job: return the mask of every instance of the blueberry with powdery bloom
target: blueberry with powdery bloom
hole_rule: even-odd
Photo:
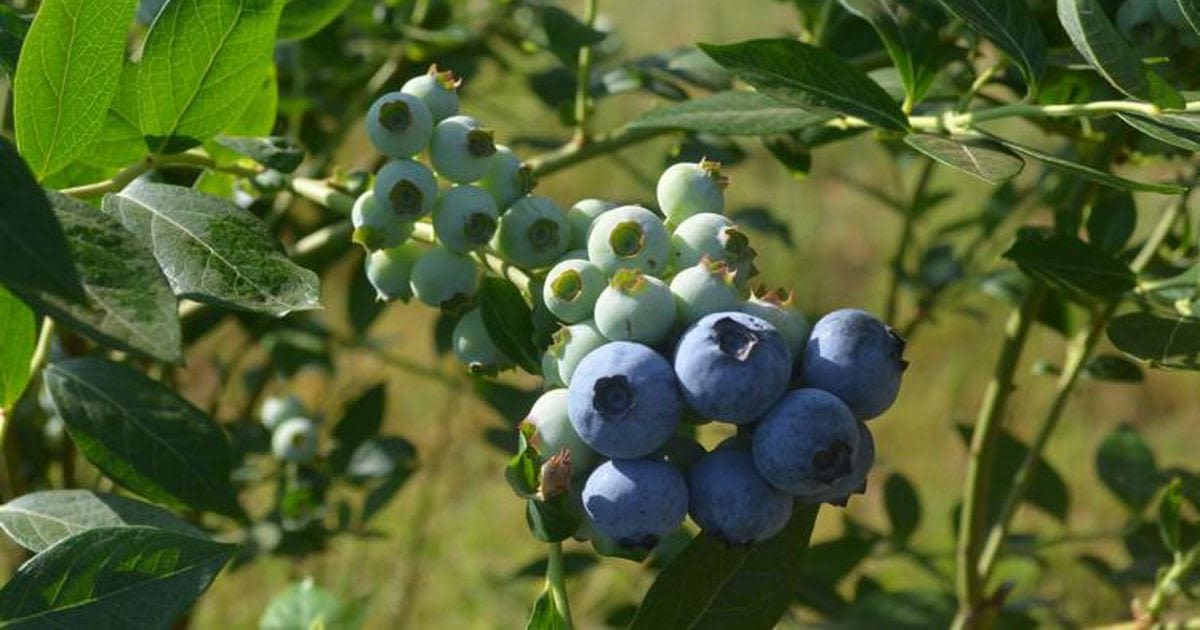
[[[597,467],[588,478],[582,494],[583,505],[589,521],[597,532],[612,539],[622,547],[648,549],[656,545],[660,539],[676,530],[682,523],[688,508],[688,489],[682,475],[674,465],[665,462],[645,459],[613,459]]]
[[[756,469],[748,444],[742,438],[734,437],[728,439],[693,465],[688,475],[690,515],[707,534],[731,544],[747,544],[766,540],[780,531],[791,516],[793,499],[769,484]]]
[[[869,420],[882,414],[894,403],[899,391],[902,375],[908,364],[903,357],[905,342],[896,331],[865,311],[854,309],[843,309],[828,314],[817,322],[811,333],[805,349],[801,371],[803,386],[825,390],[841,398],[850,408],[858,420]]]
[[[676,349],[674,367],[685,400],[689,406],[704,418],[740,424],[752,422],[768,411],[784,393],[790,379],[792,360],[786,341],[772,325],[760,318],[740,312],[718,312],[702,318],[683,335]]]

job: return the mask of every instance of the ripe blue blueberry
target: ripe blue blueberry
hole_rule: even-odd
[[[602,464],[589,475],[582,494],[585,511],[594,529],[624,547],[648,549],[656,545],[660,538],[675,531],[682,523],[688,508],[688,490],[682,475],[673,465],[661,461],[630,459],[626,460],[617,459]]]
[[[569,245],[569,227],[564,213],[551,199],[538,196],[527,196],[513,203],[500,219],[498,228],[492,239],[491,246],[511,263],[524,268],[538,268],[551,265],[565,253]]]
[[[477,269],[470,259],[440,246],[435,246],[422,254],[413,267],[410,284],[413,294],[422,302],[430,306],[452,309],[466,302],[477,291],[479,281]]]
[[[410,79],[402,86],[400,91],[417,97],[425,104],[431,115],[434,124],[457,114],[459,107],[459,101],[457,90],[461,84],[461,79],[456,78],[451,71],[438,71],[436,64],[430,66],[427,74],[414,77]]]
[[[571,249],[587,249],[588,237],[591,227],[596,218],[602,214],[617,207],[617,204],[597,199],[590,198],[581,200],[572,206],[567,213],[571,231]]]
[[[619,341],[609,343],[589,353],[579,364],[569,383],[569,410],[571,422],[582,439],[600,454],[613,458],[636,458],[648,455],[663,445],[678,425],[682,406],[678,385],[669,363],[652,349],[637,343]]]
[[[780,531],[789,519],[792,511],[793,499],[768,483],[757,470],[748,445],[743,438],[734,437],[728,439],[693,465],[688,474],[690,515],[706,534],[731,544],[739,545],[760,542],[770,538]]]
[[[351,217],[354,229],[352,240],[370,251],[398,246],[407,240],[413,231],[412,222],[400,218],[393,212],[380,206],[376,201],[374,191],[367,191],[357,198],[352,208]]]
[[[705,259],[696,265],[679,271],[671,281],[670,288],[675,297],[679,321],[684,324],[691,324],[712,313],[738,310],[741,303],[737,294],[733,276],[723,263],[710,261]]]
[[[670,249],[669,236],[661,220],[647,209],[637,206],[622,206],[600,214],[592,224],[587,243],[589,259],[609,276],[623,268],[637,269],[648,275],[660,276],[665,272],[670,261]]]
[[[416,220],[427,214],[433,207],[437,197],[438,189],[436,181],[431,171],[421,163],[406,159],[390,160],[377,173],[374,189],[374,200],[381,211],[390,211],[394,219],[411,222]]]
[[[818,388],[836,395],[843,400],[860,420],[868,420],[883,414],[896,399],[907,363],[903,358],[905,343],[898,333],[867,312],[855,309],[843,309],[828,314],[817,322],[810,335],[803,357],[801,376],[804,386]]]
[[[689,217],[701,213],[722,213],[724,209],[724,190],[729,180],[721,174],[720,164],[703,158],[699,163],[677,163],[667,168],[661,175],[656,188],[656,195],[659,206],[670,224],[677,225]]]
[[[414,266],[423,251],[413,243],[406,243],[393,248],[380,249],[370,253],[366,261],[365,272],[370,284],[376,289],[378,301],[400,300],[406,302],[413,296],[410,284]]]
[[[496,152],[478,185],[492,196],[501,212],[505,211],[510,205],[533,190],[535,185],[535,181],[529,166],[521,161],[507,146],[497,145]]]
[[[797,500],[810,504],[825,503],[842,506],[846,506],[851,495],[865,493],[867,477],[875,459],[875,447],[873,437],[864,422],[858,420],[859,440],[859,447],[855,453],[851,466],[851,474],[845,477],[822,490],[798,493],[794,495]]]
[[[753,457],[758,470],[767,481],[784,492],[809,500],[834,490],[845,490],[846,495],[855,488],[845,486],[852,485],[860,472],[855,469],[856,461],[861,458],[860,449],[864,448],[860,425],[846,405],[837,396],[818,389],[799,389],[787,393],[759,422],[753,435]]]
[[[741,305],[741,311],[765,320],[773,325],[785,339],[794,360],[798,361],[802,356],[810,331],[808,322],[804,315],[793,307],[794,298],[793,293],[781,290],[757,292],[748,300]]]
[[[485,246],[493,236],[497,228],[498,214],[497,208],[491,196],[479,188],[469,185],[458,185],[442,193],[434,207],[433,218],[433,226],[439,242],[447,248],[457,253],[467,253]]]
[[[310,419],[303,417],[294,417],[283,421],[274,430],[272,436],[272,453],[279,459],[286,462],[305,463],[311,461],[315,455],[317,444],[317,431],[314,422]]]
[[[493,374],[503,369],[510,367],[511,363],[507,356],[496,347],[489,334],[484,323],[481,310],[476,307],[464,315],[456,324],[451,335],[452,345],[456,358],[467,367],[468,371],[474,374]]]
[[[739,284],[743,284],[758,272],[753,263],[757,253],[750,245],[748,237],[738,229],[732,220],[720,214],[700,213],[691,216],[681,222],[672,235],[675,269],[683,269],[694,266],[705,257],[715,262],[724,262]]]
[[[592,317],[596,300],[605,289],[606,279],[601,271],[585,259],[570,259],[560,261],[548,272],[543,287],[543,300],[548,310],[561,321],[568,323],[575,323]]]
[[[608,340],[601,334],[591,318],[577,323],[561,327],[553,336],[553,340],[548,350],[548,354],[553,358],[556,366],[555,373],[560,381],[565,385],[569,385],[576,369],[581,361],[594,350],[606,344]]]
[[[707,452],[701,444],[693,437],[681,434],[677,432],[671,436],[665,444],[651,458],[660,458],[672,464],[686,476],[690,470]]]
[[[535,432],[531,443],[545,459],[565,449],[570,452],[572,476],[580,477],[586,475],[599,463],[600,457],[578,435],[570,423],[568,411],[568,391],[564,387],[544,392],[534,404],[524,421],[533,425]]]
[[[294,394],[284,396],[275,396],[264,398],[260,408],[260,418],[263,425],[268,431],[273,431],[286,420],[296,417],[304,416],[307,412],[302,402]]]
[[[438,123],[434,129],[429,151],[430,159],[435,171],[444,178],[454,182],[463,184],[472,183],[482,178],[496,152],[492,131],[485,129],[472,117],[457,115],[445,119]]]
[[[429,145],[434,128],[430,111],[421,99],[413,95],[400,92],[392,92],[382,96],[373,103],[367,114],[367,131],[369,139],[379,152],[391,158],[407,158],[419,152]]]
[[[768,411],[785,392],[790,378],[792,358],[786,343],[774,326],[759,318],[739,312],[719,312],[704,317],[685,332],[675,351],[674,367],[685,402],[702,417],[738,424],[750,423]]]
[[[667,284],[657,278],[645,275],[635,269],[621,269],[616,272],[608,286],[603,291],[596,302],[594,319],[601,333],[610,340],[633,341],[653,346],[663,340],[675,324],[675,309],[674,298]]]

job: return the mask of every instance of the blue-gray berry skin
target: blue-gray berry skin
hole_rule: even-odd
[[[531,168],[526,164],[507,146],[497,145],[496,152],[478,185],[492,196],[502,214],[512,204],[533,190],[535,183]]]
[[[351,210],[351,218],[354,229],[352,240],[370,251],[399,246],[408,239],[413,230],[413,223],[397,216],[394,212],[379,205],[376,201],[374,192],[369,190],[357,198]]]
[[[416,262],[413,268],[410,284],[413,294],[422,302],[433,307],[451,308],[463,304],[477,292],[479,280],[477,268],[470,259],[440,246],[436,246],[425,252]]]
[[[394,248],[380,249],[370,253],[366,261],[365,272],[370,283],[377,293],[377,301],[399,300],[405,302],[412,298],[411,280],[413,269],[422,252],[421,248],[412,243],[405,243]]]
[[[532,443],[544,460],[565,449],[570,452],[572,476],[582,477],[592,470],[600,460],[600,456],[581,439],[570,423],[568,411],[568,389],[558,388],[544,392],[533,405],[524,421],[532,424],[535,429]]]
[[[674,367],[684,399],[690,407],[703,417],[738,424],[750,423],[768,411],[785,392],[791,375],[792,358],[785,340],[773,326],[764,320],[741,312],[719,312],[704,317],[685,332],[675,351]]]
[[[678,426],[682,405],[674,373],[666,360],[647,346],[630,342],[611,342],[593,351],[581,361],[570,379],[569,392],[569,412],[572,425],[583,440],[603,456],[614,458],[635,458],[647,456],[662,446]]]
[[[875,456],[875,447],[873,437],[865,422],[858,421],[859,441],[859,446],[855,453],[851,466],[851,474],[820,490],[801,492],[794,495],[797,500],[810,504],[829,503],[835,505],[846,506],[851,495],[865,493],[867,476],[874,462]]]
[[[600,214],[592,224],[588,237],[587,246],[589,259],[609,276],[613,275],[617,270],[625,268],[636,269],[648,275],[661,276],[666,272],[670,263],[670,243],[667,231],[660,218],[648,210],[639,206],[622,206]]]
[[[457,359],[466,366],[469,372],[476,374],[491,374],[510,367],[511,363],[507,356],[495,346],[484,324],[481,309],[475,308],[462,317],[452,330],[452,348]]]
[[[688,474],[690,515],[705,533],[727,543],[738,545],[759,542],[771,538],[783,528],[792,513],[793,499],[767,482],[757,470],[748,445],[739,437],[729,439],[702,457],[691,468]]]
[[[373,103],[367,114],[367,131],[369,139],[379,152],[392,158],[407,158],[419,152],[429,145],[434,128],[431,113],[423,101],[414,95],[398,92],[392,92],[382,96]]]
[[[433,227],[438,240],[447,248],[457,253],[467,253],[485,246],[493,236],[497,228],[499,214],[495,202],[485,191],[470,185],[458,185],[442,193],[434,207],[433,218]]]
[[[486,172],[496,151],[492,131],[483,128],[473,117],[458,115],[444,119],[435,126],[429,148],[429,154],[434,170],[445,179],[462,184],[472,183],[482,178]]]
[[[316,427],[312,420],[302,417],[295,417],[283,421],[274,430],[272,436],[272,452],[279,460],[298,463],[305,463],[312,460],[315,454],[317,446],[317,432]]]
[[[526,196],[512,204],[500,218],[499,225],[490,245],[504,258],[515,265],[526,268],[542,268],[553,264],[568,250],[570,233],[565,213],[549,198],[538,196]]]
[[[615,203],[592,198],[588,198],[579,201],[570,208],[567,213],[571,231],[571,249],[587,249],[588,237],[591,227],[596,218],[602,214],[617,207]]]
[[[805,349],[801,371],[803,386],[822,389],[840,397],[860,420],[868,420],[883,414],[896,400],[907,363],[903,357],[905,342],[894,330],[867,312],[855,309],[843,309],[828,314],[819,320],[813,328]]]
[[[374,202],[381,211],[388,212],[397,220],[411,222],[417,220],[430,212],[434,206],[438,192],[436,180],[430,170],[421,163],[408,159],[389,160],[377,173],[374,189]]]
[[[791,293],[780,290],[755,295],[741,305],[740,310],[763,319],[774,325],[787,342],[794,361],[800,361],[810,332],[810,327],[806,317],[793,306],[793,297]]]
[[[675,531],[682,523],[688,509],[688,490],[682,475],[674,466],[665,462],[642,459],[616,459],[602,464],[589,475],[582,494],[584,508],[590,522],[597,532],[612,539],[623,547],[650,549],[663,537]]]
[[[434,124],[458,113],[459,105],[459,99],[457,91],[460,81],[449,71],[439,72],[434,64],[425,75],[419,75],[408,80],[401,88],[401,92],[414,95],[424,102],[431,114]]]
[[[699,163],[677,163],[667,168],[661,175],[656,187],[656,195],[659,206],[670,224],[677,225],[689,217],[701,213],[722,213],[724,209],[724,189],[729,181],[721,175],[719,163],[701,159]]]
[[[787,393],[758,423],[753,434],[753,457],[760,474],[775,487],[794,496],[810,499],[833,490],[841,489],[854,480],[856,475],[855,464],[861,458],[862,438],[858,422],[845,404],[833,394],[817,389],[799,389]]]

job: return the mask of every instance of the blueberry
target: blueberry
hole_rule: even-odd
[[[548,347],[542,354],[540,363],[541,367],[541,374],[544,387],[562,387],[567,384],[563,381],[559,374],[558,365],[558,359],[553,351]]]
[[[785,392],[790,378],[792,358],[785,341],[773,325],[759,318],[739,312],[719,312],[704,317],[685,332],[675,351],[674,368],[686,403],[703,417],[738,424],[750,423],[768,411]]]
[[[592,470],[601,458],[580,438],[570,423],[568,411],[568,389],[558,388],[543,393],[534,404],[524,421],[533,425],[535,431],[533,445],[545,459],[565,449],[571,453],[572,476],[583,476]]]
[[[351,217],[354,229],[352,240],[370,251],[399,246],[408,239],[413,230],[413,222],[402,219],[395,214],[376,203],[374,191],[367,191],[357,198],[352,208]]]
[[[558,262],[547,274],[542,293],[545,305],[554,316],[565,323],[575,323],[592,317],[596,300],[605,289],[606,279],[601,271],[585,259],[569,259]]]
[[[435,171],[447,180],[465,184],[475,182],[483,177],[496,151],[492,132],[481,127],[474,118],[459,115],[447,118],[438,123],[434,129],[429,151],[430,159]]]
[[[373,103],[367,114],[367,131],[370,141],[380,153],[392,158],[407,158],[419,152],[429,145],[434,128],[430,111],[421,99],[413,95],[400,92],[392,92],[382,96]]]
[[[792,293],[781,290],[756,292],[750,299],[741,305],[742,311],[765,320],[773,325],[785,339],[794,360],[799,360],[802,356],[810,331],[808,322],[804,315],[793,307],[794,298]]]
[[[538,268],[551,265],[567,251],[569,243],[569,228],[565,215],[555,203],[546,197],[531,196],[523,198],[512,204],[500,219],[498,228],[492,240],[492,247],[508,261],[522,268]]]
[[[312,420],[304,417],[294,417],[283,421],[274,430],[272,436],[272,452],[278,459],[288,462],[305,463],[312,460],[315,454],[317,445],[317,430]]]
[[[413,243],[406,243],[396,247],[377,250],[371,253],[366,260],[365,271],[370,284],[376,289],[378,301],[400,300],[406,302],[413,296],[410,284],[415,263],[421,256],[421,249]]]
[[[609,461],[596,468],[587,479],[582,495],[585,511],[594,529],[625,547],[648,549],[656,545],[660,538],[677,530],[687,513],[688,504],[687,487],[682,476],[674,466],[660,461],[627,459]]]
[[[850,494],[865,476],[865,471],[859,470],[865,446],[859,423],[845,404],[833,394],[817,389],[799,389],[787,393],[758,423],[753,436],[753,457],[758,470],[769,483],[783,491],[808,501],[833,493]]]
[[[581,322],[561,327],[553,336],[553,341],[547,352],[554,360],[556,368],[555,372],[559,380],[565,385],[569,385],[572,377],[579,363],[591,352],[607,343],[607,339],[600,333],[593,320],[589,319]]]
[[[704,447],[693,437],[681,434],[677,432],[668,438],[667,442],[657,451],[652,458],[660,458],[672,464],[686,476],[688,472],[706,453]]]
[[[822,389],[840,397],[860,420],[869,420],[882,414],[892,405],[898,395],[902,375],[908,364],[903,358],[905,342],[895,331],[865,311],[853,309],[843,309],[828,314],[817,322],[810,335],[803,357],[801,376],[804,386]]]
[[[451,71],[438,71],[436,64],[430,66],[427,74],[414,77],[410,79],[402,86],[400,91],[417,97],[425,104],[432,117],[432,122],[435,124],[458,113],[459,101],[457,90],[461,84],[461,79],[456,78]]]
[[[567,213],[571,231],[571,249],[587,249],[588,237],[591,227],[596,218],[602,214],[617,207],[617,204],[597,199],[590,198],[579,201],[570,208]]]
[[[485,246],[497,230],[498,211],[495,202],[486,192],[474,186],[468,185],[458,185],[442,193],[435,206],[433,214],[433,226],[439,242],[448,249],[457,253],[467,253]]]
[[[635,269],[621,269],[613,276],[612,280],[600,295],[595,305],[595,321],[601,333],[610,340],[623,340],[653,345],[663,340],[671,330],[675,322],[675,311],[674,298],[667,284],[657,278],[645,275]]]
[[[274,431],[278,426],[288,419],[305,415],[307,412],[302,402],[295,395],[286,395],[288,396],[268,397],[263,400],[260,409],[260,416],[263,426],[270,431]]]
[[[611,277],[620,268],[633,268],[649,275],[660,276],[666,271],[670,257],[669,236],[660,219],[647,209],[637,206],[622,206],[602,213],[593,223],[588,236],[587,247],[590,260]]]
[[[809,504],[828,503],[841,506],[845,506],[852,494],[865,494],[867,477],[875,459],[875,447],[873,437],[864,422],[858,420],[859,446],[851,466],[851,474],[824,489],[810,492],[802,492],[795,495],[796,499]]]
[[[510,367],[511,363],[507,356],[497,348],[489,335],[483,320],[480,308],[475,308],[464,315],[455,326],[452,332],[452,345],[456,358],[467,367],[468,371],[474,374],[493,374],[503,369]]]
[[[670,288],[675,297],[679,319],[684,324],[691,324],[712,313],[739,310],[740,303],[733,280],[733,276],[723,263],[714,263],[704,259],[699,264],[679,271],[671,281]]]
[[[722,213],[724,209],[724,190],[729,180],[721,174],[719,163],[703,159],[698,163],[677,163],[667,168],[661,175],[656,188],[656,196],[660,208],[671,224],[678,225],[690,216],[701,213]]]
[[[749,447],[742,438],[734,437],[728,439],[693,465],[688,475],[690,515],[705,533],[727,543],[738,545],[759,542],[770,538],[780,531],[789,519],[792,511],[793,499],[767,482],[757,470]]]
[[[663,445],[678,425],[682,406],[678,386],[670,364],[652,349],[637,343],[619,341],[609,343],[589,353],[580,363],[569,381],[569,410],[571,423],[584,441],[603,456],[615,458],[634,458],[646,456]]]
[[[478,289],[479,280],[476,266],[470,259],[440,246],[436,246],[425,252],[416,262],[413,268],[410,285],[413,293],[420,301],[430,306],[452,309],[465,303]]]
[[[536,185],[530,167],[524,163],[507,146],[497,145],[495,154],[482,178],[479,182],[479,186],[491,195],[501,212],[505,211],[510,205],[533,190]]]
[[[436,181],[431,171],[421,163],[406,159],[390,160],[378,171],[374,188],[374,198],[380,210],[391,212],[396,220],[412,222],[431,212],[437,197],[438,189]]]
[[[675,269],[683,269],[694,266],[706,257],[713,261],[725,263],[739,284],[743,284],[758,272],[753,263],[757,253],[750,245],[748,237],[738,229],[732,220],[722,215],[711,213],[699,213],[691,216],[681,222],[672,234],[672,241]]]

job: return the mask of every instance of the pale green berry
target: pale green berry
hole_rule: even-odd
[[[674,298],[668,285],[658,278],[647,276],[634,269],[622,269],[617,272],[596,302],[594,318],[599,331],[610,340],[634,341],[648,345],[655,345],[664,339],[674,326],[676,315]]]
[[[480,248],[486,245],[497,229],[498,212],[495,203],[487,193],[477,187],[469,185],[458,185],[442,193],[434,209],[433,216],[434,231],[439,241],[447,248],[458,253],[466,253]]]
[[[558,378],[565,385],[569,385],[571,377],[579,363],[590,352],[609,342],[600,332],[592,319],[574,324],[564,326],[555,333],[549,351],[555,359]]]
[[[675,269],[682,269],[696,265],[706,256],[712,261],[723,262],[735,275],[735,280],[742,285],[757,273],[754,264],[756,252],[750,245],[748,237],[740,231],[732,220],[722,215],[711,213],[700,213],[687,218],[677,226],[672,236]]]
[[[429,69],[425,75],[419,75],[408,80],[401,88],[401,92],[414,95],[425,104],[431,115],[434,124],[457,114],[459,107],[459,99],[457,91],[462,82],[450,71],[439,71],[435,63]]]
[[[586,260],[571,259],[558,262],[547,275],[543,288],[543,300],[548,310],[561,321],[568,323],[575,323],[591,317],[597,299],[605,289],[606,279],[603,272]]]
[[[529,269],[549,266],[559,259],[567,250],[569,242],[569,227],[564,213],[551,199],[538,196],[528,196],[517,201],[500,217],[499,225],[491,242],[491,247],[504,258],[515,265]]]
[[[315,423],[310,418],[300,417],[294,417],[281,422],[274,430],[272,436],[272,451],[277,458],[283,461],[298,463],[306,463],[312,460],[315,455],[317,447],[317,431]]]
[[[273,431],[286,420],[296,417],[304,416],[307,412],[299,398],[291,394],[284,396],[272,396],[264,399],[260,408],[260,418],[263,425],[268,431]]]
[[[591,227],[596,218],[602,214],[617,207],[616,203],[590,198],[581,200],[572,206],[567,213],[571,231],[571,249],[587,249],[588,237]]]
[[[422,254],[422,249],[413,243],[405,243],[396,247],[377,250],[369,254],[365,264],[365,272],[370,283],[376,289],[378,301],[400,300],[406,302],[412,297],[410,282],[415,264]]]
[[[429,154],[434,170],[445,179],[462,184],[472,183],[482,178],[496,152],[492,131],[482,128],[478,121],[468,116],[456,115],[443,120],[435,126],[429,149]]]
[[[535,183],[530,167],[524,163],[507,146],[497,145],[496,152],[478,185],[492,197],[499,209],[503,212],[513,203],[533,190]]]
[[[563,254],[559,259],[559,261],[572,260],[588,260],[588,255],[586,249],[573,249]]]
[[[421,99],[413,95],[400,92],[392,92],[382,96],[373,103],[367,114],[367,133],[370,140],[379,152],[392,158],[407,158],[423,150],[430,142],[434,127],[432,116],[428,108]]]
[[[395,214],[376,203],[374,191],[367,191],[357,198],[351,210],[351,218],[354,229],[352,240],[370,251],[398,246],[407,240],[413,231],[413,222],[399,218]]]
[[[472,374],[492,374],[510,366],[512,362],[494,344],[485,326],[481,309],[475,307],[459,320],[452,332],[452,345],[456,358],[465,365]]]
[[[697,265],[681,270],[671,281],[670,290],[674,294],[679,318],[682,324],[689,326],[710,313],[739,310],[740,304],[732,276],[723,263],[718,262],[714,263],[704,259]]]
[[[552,350],[548,349],[542,353],[541,362],[541,374],[544,387],[560,387],[565,385],[558,372],[558,359]]]
[[[436,246],[425,252],[416,262],[413,268],[410,285],[413,293],[420,301],[430,306],[452,309],[467,302],[477,291],[479,283],[478,269],[470,259],[440,246]]]
[[[656,188],[656,196],[661,210],[670,224],[677,225],[690,216],[701,213],[722,213],[724,209],[724,190],[729,180],[721,174],[720,164],[703,158],[699,163],[677,163],[667,168],[659,178]]]
[[[659,276],[666,272],[670,261],[670,246],[668,234],[660,218],[648,210],[638,206],[622,206],[601,214],[592,225],[587,244],[589,260],[609,276],[623,268],[637,269],[648,275]]]
[[[784,338],[793,357],[801,357],[811,331],[807,318],[799,311],[794,308],[793,293],[780,290],[757,293],[741,305],[741,311],[758,317],[773,325]]]
[[[376,203],[384,210],[388,210],[398,219],[404,221],[415,221],[431,211],[437,198],[438,189],[436,180],[430,170],[422,164],[412,160],[402,159],[390,161],[381,168],[377,174],[374,189]]]
[[[583,441],[570,423],[568,412],[568,389],[558,388],[544,392],[533,405],[524,421],[535,428],[531,442],[544,460],[564,450],[570,452],[572,477],[583,477],[600,462],[600,456]]]

